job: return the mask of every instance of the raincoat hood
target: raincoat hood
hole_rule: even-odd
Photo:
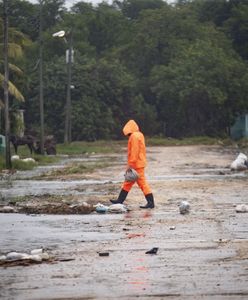
[[[124,135],[127,136],[127,135],[132,133],[140,131],[139,130],[139,128],[137,124],[134,120],[129,120],[124,127],[123,130]]]

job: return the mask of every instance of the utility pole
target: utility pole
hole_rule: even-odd
[[[40,114],[40,151],[43,156],[44,154],[44,106],[43,87],[43,41],[42,37],[43,29],[43,23],[42,12],[43,0],[39,0],[39,9],[40,7],[39,16],[39,94]]]
[[[72,46],[72,31],[70,30],[68,34],[69,39],[69,43],[68,56],[66,54],[67,72],[67,90],[66,99],[65,118],[65,126],[64,143],[71,143],[71,77],[72,57],[72,51],[73,53]]]
[[[3,8],[4,10],[3,15],[4,35],[4,80],[3,84],[4,92],[4,105],[5,125],[5,129],[6,149],[6,168],[9,169],[11,168],[10,149],[10,130],[9,109],[9,95],[8,91],[9,81],[9,77],[8,56],[8,2],[9,1],[5,0],[3,2]]]

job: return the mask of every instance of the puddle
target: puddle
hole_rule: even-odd
[[[79,242],[79,243],[115,240],[120,239],[123,235],[123,233],[110,232],[103,227],[111,225],[108,223],[118,220],[123,219],[123,215],[100,215],[96,214],[84,215],[36,215],[14,214],[1,214],[0,221],[1,234],[0,235],[0,253],[6,253],[12,251],[23,252],[34,249],[41,248],[46,248],[51,249],[63,247],[72,243]]]
[[[91,185],[95,186],[100,184],[103,185],[110,182],[106,180],[87,180],[53,181],[47,181],[41,180],[43,181],[33,180],[16,180],[11,183],[11,185],[5,186],[2,182],[1,187],[1,194],[3,198],[8,198],[20,196],[31,195],[36,195],[34,196],[47,194],[54,195],[78,195],[86,193],[80,190],[82,186]],[[116,182],[111,183],[118,183],[118,181],[114,181]]]

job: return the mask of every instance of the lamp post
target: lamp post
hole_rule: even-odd
[[[40,154],[44,155],[44,105],[43,86],[43,44],[42,33],[43,29],[42,16],[42,12],[43,0],[40,0],[39,3],[39,9],[40,7],[39,16],[39,94],[40,114]]]
[[[4,8],[3,6],[4,11],[3,15],[4,27],[4,80],[3,84],[4,92],[4,105],[5,125],[5,134],[6,150],[5,154],[6,162],[6,168],[9,169],[11,168],[10,149],[10,130],[9,109],[9,95],[8,91],[9,79],[8,55],[8,2],[9,1],[5,0],[3,2]]]
[[[62,30],[53,34],[53,37],[58,37],[62,38],[63,37],[68,45],[69,49],[66,50],[66,54],[67,74],[67,87],[66,96],[65,115],[65,126],[64,139],[64,143],[71,143],[71,81],[72,73],[71,71],[73,59],[72,38],[72,32],[71,30],[66,33],[66,32]],[[67,36],[68,40],[66,38]]]

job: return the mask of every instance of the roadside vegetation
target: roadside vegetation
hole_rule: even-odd
[[[57,152],[58,154],[77,155],[81,154],[108,153],[118,152],[121,145],[124,145],[124,141],[107,141],[99,140],[101,141],[89,142],[83,142],[85,141],[77,142],[73,142],[70,144],[58,144],[57,147]]]
[[[64,56],[68,46],[63,39],[53,37],[53,33],[63,30],[68,34],[73,27],[73,47],[75,51],[72,68],[72,105],[71,109],[72,127],[72,141],[118,140],[122,137],[122,127],[130,119],[136,120],[145,135],[178,138],[189,136],[202,136],[223,137],[227,136],[237,117],[248,111],[248,69],[247,65],[248,55],[247,27],[248,19],[248,0],[203,0],[176,0],[171,3],[161,0],[132,0],[112,1],[112,5],[103,1],[97,5],[78,1],[69,9],[65,6],[65,2],[60,0],[43,0],[42,16],[43,65],[45,135],[53,135],[58,143],[64,142],[65,108],[67,74]],[[37,64],[40,49],[39,32],[40,4],[21,0],[9,1],[9,20],[10,32],[19,32],[18,36],[10,34],[10,42],[22,49],[21,56],[14,55],[10,56],[10,64],[21,69],[22,73],[10,70],[10,80],[25,99],[25,103],[18,101],[18,94],[10,93],[10,110],[25,109],[25,130],[38,137],[40,129],[39,87],[39,69]],[[4,133],[3,102],[1,108],[0,135]],[[79,152],[73,146],[61,151],[67,153]],[[2,25],[3,3],[0,3],[0,25]],[[3,50],[0,54],[0,61],[3,61]],[[0,26],[0,35],[3,33],[3,26]],[[86,152],[97,152],[88,148]]]
[[[75,162],[66,166],[66,167],[52,171],[48,176],[51,177],[57,177],[61,176],[82,174],[86,173],[90,173],[98,169],[107,168],[105,167],[111,166],[111,161],[110,160],[103,162],[79,163]],[[47,175],[44,176],[47,177]]]
[[[147,138],[147,145],[152,146],[175,146],[196,145],[200,145],[198,144],[207,145],[232,145],[236,142],[233,141],[229,138],[224,139],[222,138],[215,138],[204,136],[195,136],[197,137],[193,137],[183,138],[181,139],[157,137]]]

